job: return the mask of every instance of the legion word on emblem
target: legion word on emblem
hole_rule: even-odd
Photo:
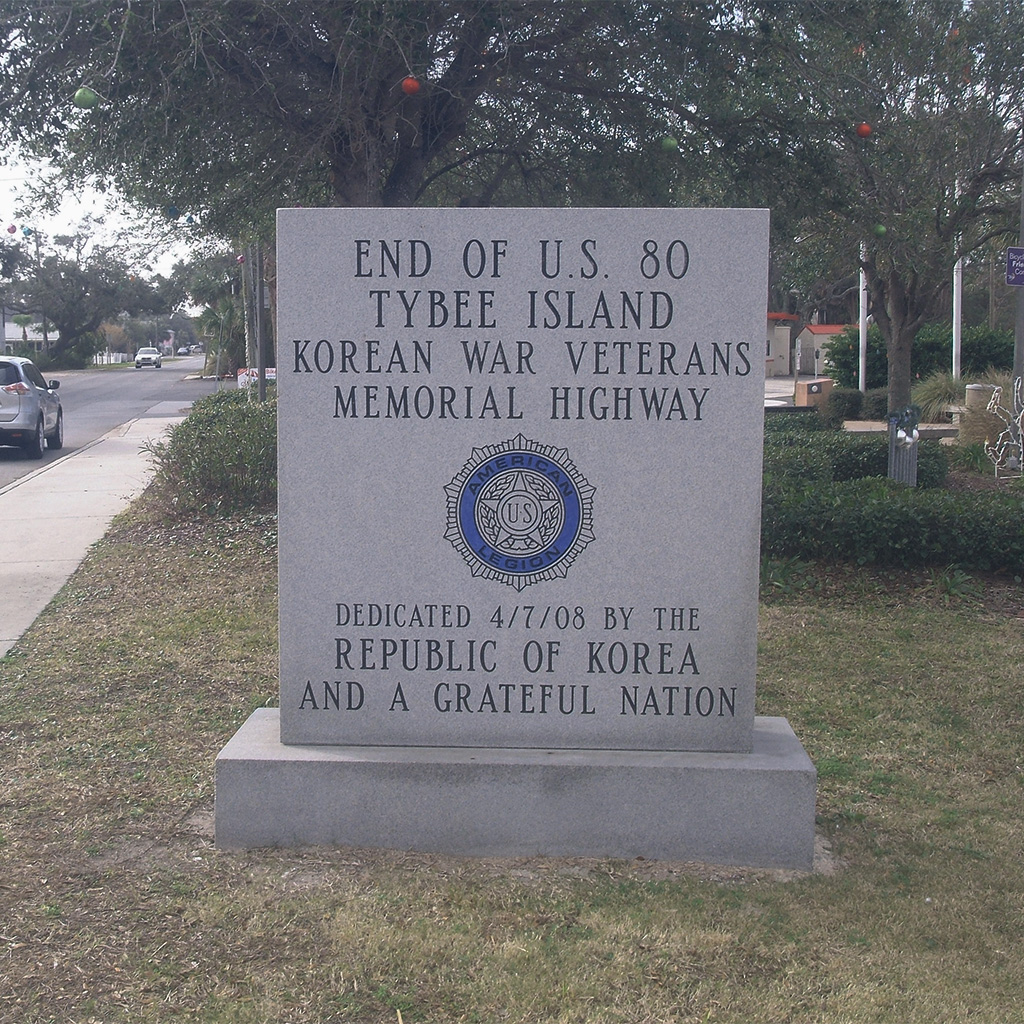
[[[539,581],[565,577],[573,561],[594,537],[592,530],[592,499],[595,489],[586,481],[564,449],[547,446],[519,435],[502,443],[474,449],[470,458],[445,488],[447,499],[447,528],[445,536],[469,565],[473,575],[498,581],[520,590]]]

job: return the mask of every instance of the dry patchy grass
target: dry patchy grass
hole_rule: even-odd
[[[825,572],[819,586],[774,599],[762,609],[758,710],[788,716],[819,768],[819,826],[828,870],[800,876],[683,864],[565,859],[467,859],[370,850],[218,851],[212,845],[212,759],[251,710],[277,696],[274,520],[257,517],[170,528],[148,523],[140,507],[101,544],[12,654],[0,662],[0,1023],[49,1022],[366,1022],[659,1022],[992,1022],[1022,1020],[1024,903],[1021,718],[1024,647],[1019,588],[992,579],[957,598],[927,576]]]

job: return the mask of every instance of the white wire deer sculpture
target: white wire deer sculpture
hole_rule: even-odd
[[[1022,431],[1024,431],[1024,398],[1021,393],[1024,379],[1017,377],[1013,384],[1013,410],[1006,410],[1001,403],[1003,387],[995,386],[988,404],[987,409],[1004,423],[1004,428],[993,442],[985,441],[984,447],[986,453],[994,465],[995,475],[999,476],[1001,471],[1014,474],[1021,474],[1023,453],[1022,448]]]

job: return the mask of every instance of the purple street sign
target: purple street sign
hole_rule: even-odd
[[[1006,254],[1006,284],[1013,286],[1024,286],[1024,247],[1009,247]]]

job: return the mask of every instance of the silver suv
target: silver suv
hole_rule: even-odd
[[[51,449],[63,448],[64,432],[62,407],[57,392],[60,382],[53,380],[46,382],[33,362],[26,358],[11,356],[0,356],[0,445],[16,445],[24,448],[30,458],[42,459],[44,444]]]

